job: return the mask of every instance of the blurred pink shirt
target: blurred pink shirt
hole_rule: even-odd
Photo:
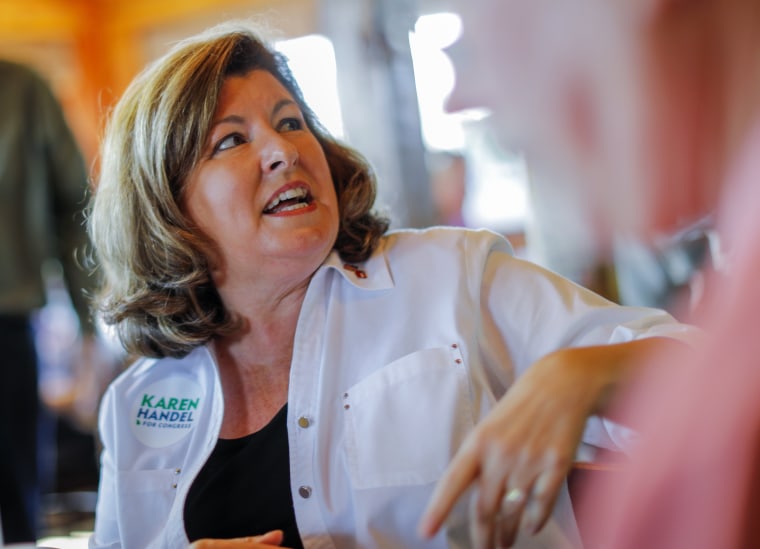
[[[585,491],[579,517],[603,547],[627,549],[760,547],[760,124],[747,141],[730,174],[718,218],[720,236],[728,251],[728,273],[709,280],[706,304],[696,320],[707,332],[702,346],[692,355],[661,357],[623,408],[625,416],[644,435],[629,470],[613,479],[600,480]]]

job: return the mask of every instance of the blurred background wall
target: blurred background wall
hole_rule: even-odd
[[[271,38],[279,42],[317,35],[332,49],[330,56],[317,55],[316,87],[326,85],[321,95],[338,99],[336,123],[329,127],[369,157],[381,180],[379,205],[392,217],[395,226],[422,226],[446,222],[490,227],[512,236],[519,248],[522,244],[522,235],[527,214],[525,178],[519,158],[495,152],[487,134],[466,127],[475,126],[480,115],[444,116],[442,104],[453,83],[453,71],[442,49],[456,39],[459,31],[457,16],[445,0],[0,0],[0,56],[30,64],[51,82],[64,106],[70,123],[90,164],[95,163],[99,136],[105,113],[139,70],[177,40],[223,20],[234,18],[255,18],[271,29]],[[314,48],[296,46],[285,53],[297,63]],[[458,180],[450,171],[462,168],[451,163],[452,154],[467,163]],[[448,213],[458,195],[462,212],[459,216]],[[333,63],[334,76],[322,68]],[[304,76],[296,75],[305,87]]]

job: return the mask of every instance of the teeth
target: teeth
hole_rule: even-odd
[[[285,212],[294,210],[304,208],[308,206],[308,204],[304,203],[295,203],[297,204],[290,205],[285,207],[280,210],[281,212]]]
[[[276,197],[269,203],[267,205],[265,209],[268,211],[273,209],[280,203],[287,200],[295,198],[305,198],[308,194],[305,188],[297,187],[299,188],[293,188],[281,193]]]

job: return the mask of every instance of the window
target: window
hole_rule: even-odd
[[[466,161],[467,187],[462,210],[463,223],[470,226],[487,227],[503,233],[519,233],[523,231],[528,211],[527,174],[524,163],[520,155],[503,151],[492,138],[485,120],[488,114],[484,109],[458,113],[445,112],[445,103],[455,84],[455,70],[444,50],[458,39],[462,30],[461,18],[456,14],[443,12],[420,16],[409,37],[419,103],[423,140],[427,149],[432,152],[455,152],[463,155]]]
[[[274,47],[286,56],[293,75],[300,86],[306,101],[322,123],[335,137],[342,138],[344,134],[337,83],[337,74],[335,53],[331,41],[323,36],[315,34],[276,42]]]

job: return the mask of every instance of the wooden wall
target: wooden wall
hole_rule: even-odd
[[[114,102],[135,74],[149,61],[159,55],[171,42],[226,19],[234,18],[265,17],[286,36],[297,36],[317,31],[317,0],[0,0],[0,57],[20,61],[31,65],[50,81],[65,109],[68,119],[89,162],[96,154],[99,134],[105,109]]]

